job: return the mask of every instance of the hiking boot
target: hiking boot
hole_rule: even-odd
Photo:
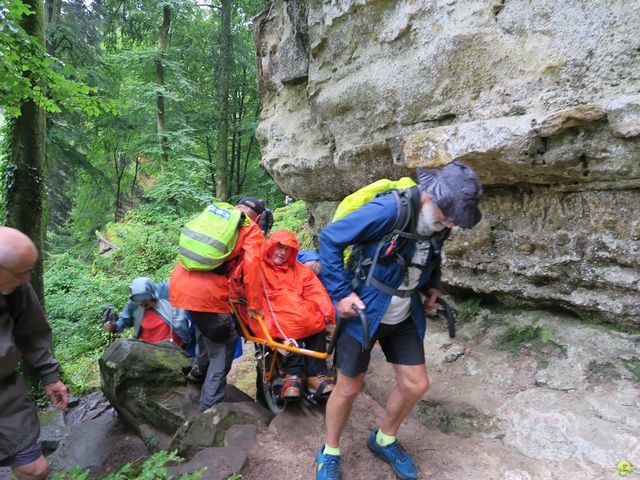
[[[310,393],[315,394],[320,396],[331,393],[335,386],[333,379],[326,375],[321,375],[319,376],[312,376],[307,378],[307,388]]]
[[[287,374],[285,377],[285,381],[281,393],[281,397],[287,399],[299,399],[301,392],[301,385],[299,376]]]
[[[194,364],[189,372],[186,377],[189,382],[196,383],[202,383],[206,376],[206,371],[202,371],[198,365]]]
[[[341,457],[338,455],[323,454],[324,444],[320,449],[316,457],[316,480],[340,480],[340,473],[339,469]]]
[[[378,444],[376,438],[376,431],[372,431],[368,437],[367,446],[375,455],[390,464],[396,476],[402,479],[414,479],[418,477],[419,469],[415,464],[410,456],[399,443],[397,440],[391,444],[384,447]]]

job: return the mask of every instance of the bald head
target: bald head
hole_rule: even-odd
[[[9,294],[18,286],[29,281],[31,272],[37,262],[38,256],[37,248],[30,238],[18,230],[8,227],[0,227],[0,293],[5,294]]]

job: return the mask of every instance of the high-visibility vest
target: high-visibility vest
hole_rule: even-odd
[[[179,241],[179,252],[178,259],[186,269],[202,271],[213,270],[224,263],[233,250],[237,241],[239,232],[239,226],[243,218],[242,211],[227,203],[215,203],[210,205],[197,217],[186,224],[182,230]]]

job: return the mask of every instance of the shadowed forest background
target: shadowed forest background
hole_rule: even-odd
[[[272,209],[282,205],[284,196],[259,166],[260,151],[254,136],[261,105],[256,85],[255,51],[251,19],[265,7],[266,1],[249,0],[209,2],[141,0],[56,0],[38,1],[0,0],[0,55],[4,58],[0,70],[0,164],[3,224],[22,229],[40,244],[42,262],[32,281],[37,291],[43,292],[47,314],[54,331],[54,350],[62,365],[63,378],[76,396],[99,386],[97,360],[111,340],[100,324],[100,312],[109,304],[121,309],[127,299],[129,281],[137,275],[166,280],[175,263],[180,226],[215,198],[232,202],[247,194],[263,198]],[[276,213],[276,225],[298,230],[306,220],[303,202]],[[98,236],[117,247],[105,255],[99,255]]]

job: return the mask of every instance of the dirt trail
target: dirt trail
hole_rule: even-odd
[[[617,478],[617,474],[608,475],[602,471],[592,471],[590,477],[584,477],[585,471],[570,463],[539,461],[525,457],[507,448],[497,439],[483,438],[468,438],[444,434],[439,431],[428,429],[416,420],[407,419],[399,435],[401,442],[414,457],[421,468],[421,477],[435,480],[456,479],[536,479]],[[274,419],[268,431],[259,435],[255,446],[249,453],[250,466],[242,477],[247,480],[287,478],[292,479],[314,479],[313,459],[323,439],[323,408],[303,407],[289,409]],[[382,418],[383,408],[367,394],[362,393],[356,402],[341,445],[344,458],[342,466],[343,478],[347,480],[391,480],[396,478],[389,466],[373,456],[366,446],[366,439],[369,431],[377,427],[377,419]]]
[[[420,466],[422,479],[494,479],[498,480],[571,479],[620,479],[615,462],[628,459],[634,467],[626,479],[640,479],[640,440],[637,435],[640,418],[640,385],[629,367],[639,360],[640,336],[623,334],[582,324],[568,317],[541,312],[544,324],[555,329],[554,343],[540,351],[526,344],[517,356],[500,346],[500,339],[511,325],[530,325],[536,313],[503,314],[487,311],[460,327],[458,339],[449,340],[444,327],[431,323],[425,346],[431,382],[430,390],[401,428],[398,438]],[[303,405],[288,409],[273,420],[268,430],[259,434],[256,443],[249,453],[249,466],[243,474],[243,480],[274,479],[314,479],[314,457],[324,440],[324,408]],[[375,349],[364,390],[357,399],[341,443],[343,456],[342,473],[345,480],[390,480],[396,478],[389,466],[374,456],[365,445],[369,431],[377,428],[384,412],[383,403],[393,384],[393,371]],[[254,363],[248,355],[234,369],[251,395]]]

